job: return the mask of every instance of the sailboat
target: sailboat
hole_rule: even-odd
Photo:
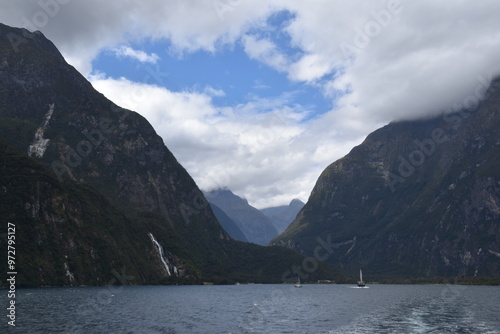
[[[360,268],[360,280],[359,280],[357,285],[359,286],[357,287],[365,287],[366,285],[364,281],[363,280],[362,275],[362,271]]]
[[[295,285],[296,288],[301,288],[302,286],[300,282],[300,277],[298,277],[297,283]]]

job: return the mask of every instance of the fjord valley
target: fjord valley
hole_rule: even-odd
[[[500,1],[302,0],[217,0],[115,1],[28,0],[0,2],[0,250],[0,333],[143,334],[442,334],[500,334],[500,19]]]
[[[16,243],[18,250],[19,286],[66,286],[124,284],[128,285],[256,282],[279,283],[292,280],[354,282],[360,267],[371,281],[394,282],[460,280],[464,282],[495,282],[500,274],[500,138],[497,130],[500,125],[500,82],[494,79],[479,105],[423,120],[393,122],[372,133],[348,154],[327,167],[320,176],[306,204],[294,199],[289,206],[258,210],[226,188],[202,192],[147,120],[135,112],[119,107],[95,90],[83,76],[65,61],[55,46],[41,33],[0,25],[0,101],[1,197],[0,212],[3,220],[16,224]]]
[[[3,221],[16,224],[18,286],[64,286],[122,284],[192,283],[211,282],[280,282],[284,273],[293,265],[302,263],[304,257],[291,250],[279,247],[263,247],[233,240],[219,223],[203,194],[190,176],[171,153],[146,119],[134,112],[115,105],[95,90],[85,78],[66,62],[54,45],[41,33],[0,25],[0,86],[1,194],[0,215]],[[339,277],[339,273],[321,263],[310,278]],[[5,262],[1,264],[4,273],[8,271]],[[6,240],[1,239],[0,244],[6,249]]]
[[[205,193],[206,196],[213,209],[218,208],[232,220],[242,232],[247,240],[253,243],[263,245],[267,245],[271,240],[278,235],[278,228],[281,226],[287,227],[295,217],[298,210],[292,212],[292,214],[287,215],[290,206],[269,208],[266,210],[259,210],[251,206],[246,199],[241,198],[227,189],[215,189]],[[277,212],[278,215],[265,214],[268,212]],[[279,213],[285,216],[280,218]],[[220,220],[225,218],[217,216]]]
[[[275,207],[269,207],[259,210],[249,204],[247,200],[236,195],[229,189],[220,188],[205,192],[205,195],[219,221],[226,231],[236,240],[247,241],[262,245],[266,245],[275,237],[285,229],[295,218],[297,214],[304,205],[304,203],[298,199],[292,200],[289,204]]]

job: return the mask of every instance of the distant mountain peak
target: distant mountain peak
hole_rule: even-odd
[[[306,204],[299,199],[293,199],[289,204],[289,206],[302,206]]]
[[[305,204],[301,200],[297,199],[293,199],[288,206],[282,206],[266,208],[261,210],[271,221],[280,234],[284,231],[295,218],[296,216]]]
[[[232,219],[243,233],[248,241],[251,242],[262,245],[266,245],[271,239],[278,235],[278,232],[269,219],[269,218],[260,211],[249,204],[247,200],[236,195],[227,188],[214,190],[204,193],[208,201],[223,210],[225,214]]]

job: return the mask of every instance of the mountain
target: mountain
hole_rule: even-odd
[[[247,238],[234,221],[220,208],[214,204],[210,203],[211,208],[215,216],[221,225],[231,238],[235,240],[243,241],[244,242],[248,242]]]
[[[0,142],[0,184],[2,190],[0,194],[0,215],[5,222],[11,223],[15,232],[16,266],[18,274],[18,283],[25,286],[35,286],[85,284],[106,284],[115,279],[128,277],[137,282],[155,282],[162,276],[161,266],[153,248],[140,246],[150,244],[149,236],[143,232],[144,227],[139,226],[91,187],[69,180],[61,183],[50,170],[36,160],[19,153]],[[166,253],[164,258],[170,265],[169,269],[176,270],[182,275],[187,274],[183,265],[172,254]]]
[[[278,232],[269,219],[261,212],[257,209],[249,205],[248,201],[239,197],[227,189],[217,189],[204,193],[210,203],[218,207],[237,224],[239,228],[244,234],[249,242],[261,245],[267,245],[270,240],[278,235]]]
[[[366,277],[372,279],[419,277],[500,276],[500,131],[500,80],[493,81],[483,101],[473,106],[475,96],[468,96],[465,101],[472,107],[425,120],[394,122],[372,133],[346,156],[327,167],[319,177],[308,201],[295,220],[272,244],[290,247],[310,256],[315,254],[320,238],[329,248],[329,252],[320,254],[322,259],[355,277],[361,267]]]
[[[0,215],[4,221],[15,225],[18,275],[16,283],[21,286],[184,283],[194,283],[206,280],[216,282],[246,281],[279,282],[294,264],[304,261],[302,256],[279,247],[262,247],[233,240],[222,228],[203,194],[186,171],[177,161],[145,118],[134,112],[118,107],[94,89],[85,78],[66,62],[55,46],[40,33],[0,25],[0,132],[1,152]],[[327,277],[337,274],[330,268],[320,264],[308,278]],[[7,240],[0,237],[0,247],[7,250]],[[3,273],[8,272],[6,260],[1,266]]]
[[[8,145],[46,165],[59,182],[73,181],[94,189],[105,197],[110,204],[120,209],[124,215],[135,221],[135,230],[141,231],[142,239],[149,240],[143,254],[156,253],[158,265],[173,262],[167,260],[170,255],[181,265],[186,268],[185,277],[197,276],[208,269],[203,267],[222,245],[215,240],[229,238],[217,222],[208,205],[203,204],[203,195],[183,167],[179,164],[149,123],[139,114],[118,107],[94,90],[90,83],[66,62],[54,45],[39,32],[31,33],[23,30],[0,26],[0,61],[2,65],[0,72],[0,110],[2,138]],[[170,277],[176,268],[165,266],[163,276]],[[32,218],[46,220],[47,213],[42,210]],[[167,247],[159,251],[154,240],[162,240]],[[36,197],[25,205],[37,206]],[[203,245],[203,249],[197,249],[190,244]],[[87,246],[96,248],[91,240]]]
[[[266,208],[259,210],[263,213],[270,219],[274,227],[277,229],[278,233],[282,233],[296,217],[299,212],[305,204],[298,199],[294,199],[286,206],[282,206]]]

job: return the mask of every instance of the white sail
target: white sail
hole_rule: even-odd
[[[365,287],[365,284],[363,280],[362,274],[362,270],[360,268],[360,280],[358,282],[358,287]]]
[[[298,277],[297,284],[296,282],[295,287],[299,288],[303,287],[302,286],[300,282],[300,277]]]

